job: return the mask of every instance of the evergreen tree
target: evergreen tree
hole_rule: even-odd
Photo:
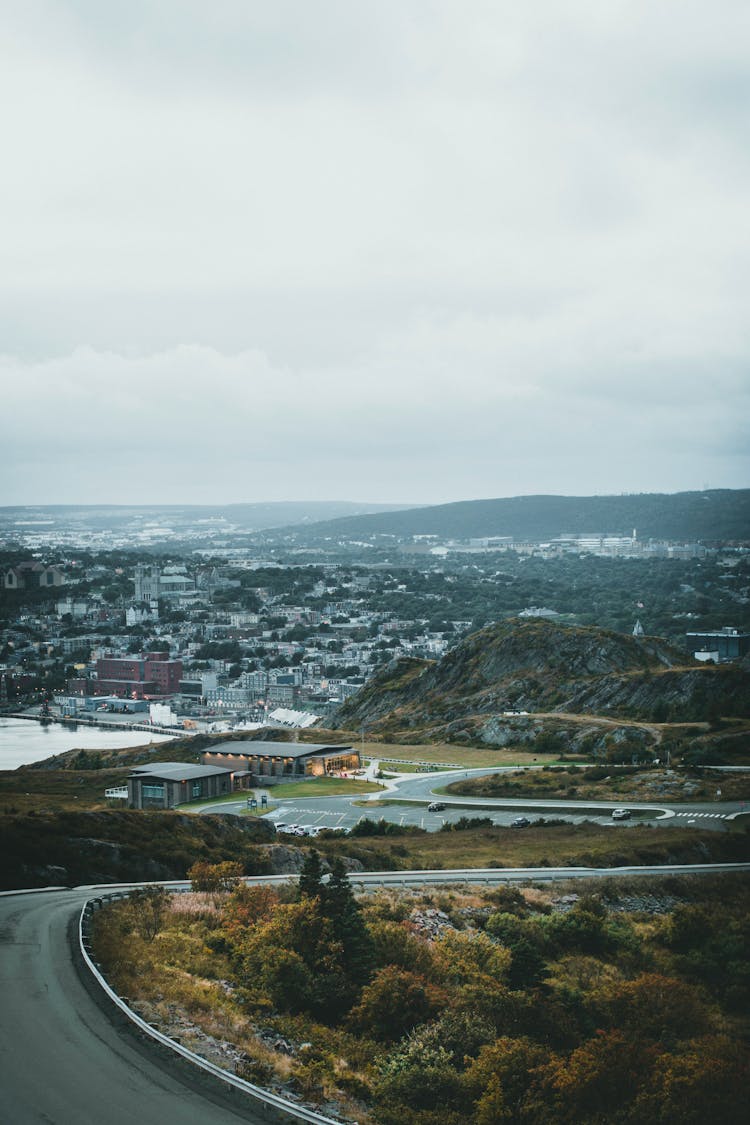
[[[350,980],[358,984],[366,982],[372,975],[375,953],[373,942],[363,920],[352,890],[343,861],[338,856],[333,862],[330,880],[322,889],[322,911],[331,922],[334,936],[343,945],[343,968]]]
[[[319,854],[314,848],[307,852],[300,873],[298,888],[298,898],[320,898],[323,890],[322,879],[322,868]]]

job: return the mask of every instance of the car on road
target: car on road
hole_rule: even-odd
[[[431,802],[427,807],[427,811],[433,812],[437,812],[445,810],[446,804],[442,802]]]
[[[630,818],[632,814],[629,809],[623,808],[618,808],[613,810],[611,815],[613,820],[625,820]]]
[[[528,827],[531,823],[530,819],[524,816],[519,816],[514,819],[511,823],[511,827],[515,828]]]

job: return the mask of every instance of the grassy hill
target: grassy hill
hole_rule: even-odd
[[[307,538],[388,535],[407,537],[417,534],[456,538],[491,536],[511,536],[520,541],[541,541],[564,534],[607,533],[629,535],[635,527],[640,539],[654,538],[681,541],[736,541],[750,539],[750,489],[655,494],[575,497],[543,495],[469,501],[362,516],[340,518],[310,525],[300,534]]]
[[[531,722],[522,718],[499,722],[505,711],[574,713],[659,721],[709,720],[720,715],[746,716],[750,708],[750,673],[741,667],[694,665],[678,650],[657,638],[638,638],[600,629],[566,626],[543,620],[513,620],[500,622],[467,637],[440,661],[400,660],[384,669],[338,710],[337,723],[352,730],[365,726],[371,734],[409,733],[410,739],[459,736],[477,727],[480,740],[502,744],[503,727],[519,728],[519,741],[529,741],[524,732]]]

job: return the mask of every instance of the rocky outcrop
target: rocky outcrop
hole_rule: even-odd
[[[267,859],[269,873],[276,874],[298,874],[301,870],[307,855],[307,849],[285,845],[277,844],[264,848],[264,854]],[[342,856],[342,861],[348,873],[356,873],[364,870],[364,866],[357,858]],[[330,870],[329,865],[325,859],[321,856],[321,865],[324,872]]]
[[[740,666],[699,666],[679,650],[656,638],[634,637],[599,629],[571,627],[543,620],[501,622],[469,636],[438,662],[400,660],[385,668],[339,710],[335,722],[341,728],[361,728],[391,737],[464,739],[477,736],[477,717],[488,716],[479,727],[479,740],[494,746],[534,742],[540,732],[533,726],[522,727],[508,721],[507,711],[561,712],[653,720],[670,718],[695,721],[721,714],[742,716],[750,713],[750,673]]]

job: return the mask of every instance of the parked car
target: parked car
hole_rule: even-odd
[[[511,827],[517,828],[529,826],[531,822],[530,819],[524,816],[519,816],[514,819],[511,823]]]
[[[630,810],[623,808],[618,808],[613,810],[611,815],[613,820],[625,820],[630,818],[631,814]]]
[[[427,806],[427,810],[431,812],[436,812],[443,811],[446,807],[445,803],[441,802],[432,802]]]

